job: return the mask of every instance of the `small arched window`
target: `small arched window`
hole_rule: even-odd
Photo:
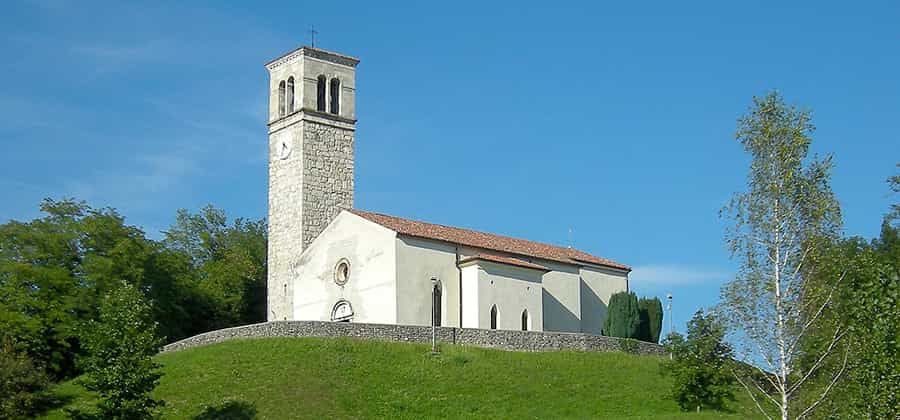
[[[351,322],[354,314],[352,306],[348,300],[341,299],[333,306],[331,320],[335,322]]]
[[[281,81],[279,84],[278,93],[278,116],[285,116],[285,90],[286,88],[285,81]]]
[[[330,94],[331,98],[330,105],[330,112],[333,114],[339,114],[340,110],[340,81],[336,78],[332,78],[330,82]]]
[[[521,321],[521,327],[522,331],[529,331],[531,326],[531,322],[529,314],[527,310],[527,309],[523,311]]]
[[[497,329],[498,310],[495,304],[491,307],[490,316],[490,329]]]
[[[288,114],[293,113],[294,109],[294,97],[295,99],[294,90],[294,80],[293,76],[288,78],[286,86],[286,92],[287,112]]]
[[[432,324],[435,326],[442,326],[442,285],[440,280],[433,285],[432,290]]]
[[[317,95],[316,110],[322,112],[326,112],[326,78],[323,74],[317,77]]]

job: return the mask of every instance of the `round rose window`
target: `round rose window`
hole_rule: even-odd
[[[350,276],[350,268],[349,261],[345,259],[341,259],[338,263],[335,268],[334,279],[335,283],[341,286],[345,285],[348,281]]]

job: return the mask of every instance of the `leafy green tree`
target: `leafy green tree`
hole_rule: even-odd
[[[0,226],[0,332],[17,341],[35,361],[43,365],[57,378],[72,374],[74,370],[74,356],[78,349],[78,327],[83,316],[94,311],[94,294],[87,289],[97,286],[97,276],[90,270],[101,266],[99,258],[85,258],[87,254],[101,246],[99,241],[92,241],[93,248],[84,243],[86,238],[83,228],[84,220],[89,217],[99,218],[105,215],[92,214],[84,203],[67,200],[59,202],[45,199],[40,208],[47,216],[27,223],[12,221]]]
[[[162,402],[152,398],[151,393],[158,383],[161,376],[160,367],[152,358],[160,349],[162,341],[157,334],[157,324],[152,318],[152,311],[141,292],[124,281],[119,287],[110,291],[102,301],[97,319],[89,322],[84,340],[87,356],[82,360],[85,373],[84,384],[86,388],[97,393],[100,398],[98,406],[100,417],[108,419],[151,419]]]
[[[80,330],[84,321],[96,317],[100,298],[122,281],[135,285],[152,301],[154,314],[161,321],[163,333],[172,338],[179,338],[199,331],[192,329],[189,320],[197,315],[196,310],[203,307],[193,284],[192,268],[186,256],[165,249],[159,244],[146,238],[141,229],[125,224],[124,218],[112,209],[95,209],[82,202],[69,199],[58,201],[47,199],[39,206],[45,216],[26,222],[11,221],[0,226],[0,333],[12,338],[37,362],[57,379],[75,374],[74,359],[80,352]]]
[[[264,321],[267,268],[267,227],[263,220],[253,221],[238,218],[229,225],[225,212],[210,205],[205,207],[195,215],[183,209],[178,211],[175,222],[165,234],[164,244],[170,249],[188,255],[190,265],[195,269],[196,283],[208,301],[206,305],[210,312],[207,316],[207,330]]]
[[[639,336],[640,340],[649,342],[658,343],[661,331],[663,315],[663,311],[661,301],[655,297],[653,298],[641,298],[638,303],[640,319]]]
[[[848,274],[849,280],[847,290],[848,298],[843,306],[849,331],[852,355],[849,370],[849,380],[855,383],[857,391],[852,403],[858,415],[870,418],[900,418],[900,327],[897,322],[900,318],[900,259],[895,258],[900,248],[896,241],[898,229],[885,225],[886,232],[882,233],[882,240],[863,252],[853,261],[852,272]],[[886,236],[891,237],[891,243],[884,242]]]
[[[821,406],[822,415],[847,418],[900,418],[900,328],[897,321],[900,317],[900,227],[893,224],[893,215],[888,214],[883,221],[880,237],[870,243],[860,238],[851,238],[835,242],[812,266],[813,283],[820,281],[827,286],[828,279],[842,275],[844,279],[833,293],[835,298],[820,317],[826,322],[808,333],[800,343],[805,354],[820,355],[836,331],[846,330],[849,354],[845,374],[834,386],[842,391],[833,395]],[[813,386],[804,395],[810,402],[831,385],[832,375],[843,368],[843,358],[838,354],[820,361],[823,373],[812,377]],[[818,362],[815,357],[805,357],[803,363],[804,369]]]
[[[637,296],[631,292],[620,292],[612,295],[609,304],[604,329],[605,334],[612,337],[631,338],[638,338],[640,319]]]
[[[900,221],[900,202],[891,205],[891,211],[886,218],[886,223],[894,223]],[[889,186],[893,193],[900,193],[900,174],[894,175],[888,178],[888,182]],[[897,168],[900,169],[900,164],[897,164]],[[896,224],[892,225],[897,228]]]
[[[729,345],[724,341],[726,330],[724,325],[713,314],[705,314],[699,309],[688,324],[687,338],[677,333],[670,334],[665,343],[666,350],[672,355],[672,359],[662,364],[663,373],[674,378],[670,395],[684,411],[695,410],[699,412],[704,408],[722,410],[727,400],[734,400],[733,389],[735,380],[730,367],[732,351]]]
[[[764,416],[769,416],[763,404],[774,406],[782,419],[807,417],[823,401],[844,371],[845,363],[828,379],[829,384],[813,402],[800,401],[801,396],[823,364],[815,361],[803,370],[803,360],[811,355],[817,360],[825,360],[832,354],[842,354],[846,363],[845,329],[839,327],[815,356],[802,350],[801,340],[809,332],[826,323],[821,315],[833,300],[833,291],[844,275],[821,282],[810,282],[810,263],[821,256],[825,244],[837,239],[841,224],[840,209],[829,185],[831,164],[830,157],[822,160],[808,157],[813,127],[809,113],[788,105],[778,93],[754,99],[749,114],[739,121],[736,137],[751,157],[747,192],[736,195],[723,211],[735,224],[725,233],[732,254],[739,257],[741,265],[737,278],[726,284],[722,292],[722,307],[739,343],[739,357],[749,365],[774,374],[748,375],[737,377]],[[758,390],[775,390],[763,394]]]
[[[4,339],[4,342],[0,342],[0,418],[9,419],[34,417],[39,404],[43,398],[43,393],[49,383],[48,379],[41,368],[36,366],[27,355],[15,349],[12,342]]]

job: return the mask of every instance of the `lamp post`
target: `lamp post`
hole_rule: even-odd
[[[438,283],[438,277],[431,277],[431,282],[432,286],[431,293],[431,316],[432,338],[432,354],[437,353],[436,342],[436,335],[435,302],[435,289]]]
[[[672,313],[672,294],[668,292],[667,296],[669,316],[670,330],[670,335],[674,333],[674,321]],[[670,360],[672,360],[674,356],[672,352],[668,355],[670,356]]]
[[[668,306],[669,316],[670,330],[670,334],[674,333],[674,320],[672,310],[672,303],[673,297],[671,293],[667,293]]]

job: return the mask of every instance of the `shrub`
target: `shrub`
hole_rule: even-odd
[[[638,331],[640,323],[637,298],[635,294],[630,292],[619,292],[611,296],[604,328],[605,334],[612,337],[629,338],[638,338]]]
[[[124,282],[104,298],[99,311],[99,320],[90,322],[84,340],[88,355],[83,361],[86,378],[83,383],[87,389],[97,392],[101,400],[98,405],[100,417],[108,419],[151,419],[162,402],[153,399],[150,394],[157,385],[160,377],[159,366],[152,358],[159,350],[161,341],[157,334],[157,324],[153,321],[151,308],[138,290]]]
[[[629,338],[624,338],[619,340],[618,345],[619,343],[619,350],[625,353],[634,354],[639,354],[639,345],[637,340]]]
[[[732,355],[732,349],[724,342],[725,328],[713,314],[705,315],[701,309],[694,316],[688,324],[688,335],[686,339],[678,333],[669,334],[665,346],[672,356],[672,360],[662,364],[663,373],[673,377],[673,387],[670,394],[684,411],[695,409],[699,412],[704,407],[716,409],[722,409],[726,400],[734,400],[732,389],[735,381],[733,375],[728,370]]]
[[[34,416],[36,409],[43,397],[43,393],[49,382],[42,369],[34,364],[28,356],[16,350],[11,341],[4,341],[0,346],[0,418],[8,419],[17,418],[29,418]]]

